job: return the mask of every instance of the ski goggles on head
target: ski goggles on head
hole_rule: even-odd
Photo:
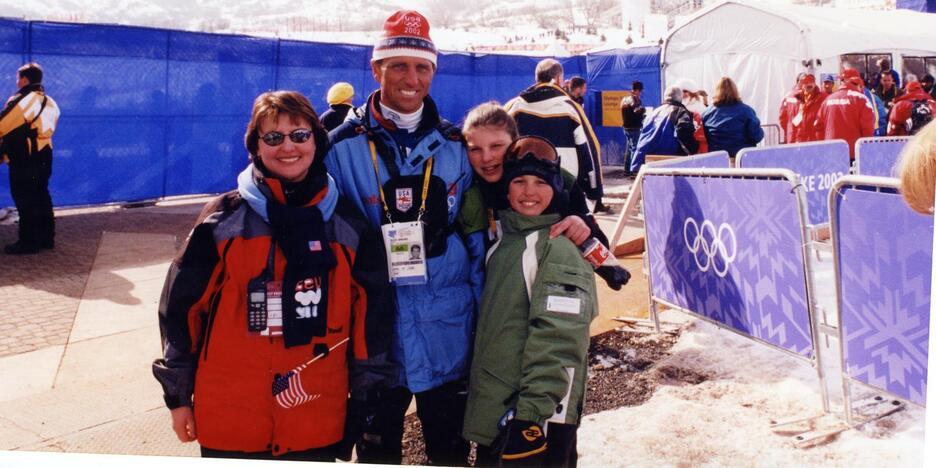
[[[310,129],[296,129],[288,134],[289,139],[294,143],[298,144],[307,142],[312,136],[314,132]],[[278,146],[283,143],[287,135],[276,131],[272,131],[261,136],[261,139],[269,146]]]
[[[558,168],[560,164],[560,159],[554,146],[546,139],[536,136],[522,136],[513,141],[506,151],[504,160],[505,164],[512,162],[517,162],[525,160],[532,157],[549,167]]]

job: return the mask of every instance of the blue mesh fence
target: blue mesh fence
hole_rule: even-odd
[[[0,19],[0,75],[9,74],[12,87],[14,69],[27,61],[38,61],[45,70],[45,87],[63,111],[54,140],[54,172],[49,187],[56,206],[81,205],[153,199],[173,195],[222,192],[234,188],[236,175],[248,162],[243,137],[253,100],[259,93],[274,89],[293,89],[305,93],[321,113],[328,108],[324,96],[333,82],[348,81],[358,90],[353,103],[360,106],[376,86],[370,68],[371,47],[188,32],[124,26],[33,22]],[[537,57],[459,53],[442,53],[431,93],[444,117],[459,123],[470,108],[489,99],[505,102],[531,84]],[[586,56],[560,58],[567,75],[590,76]],[[0,206],[10,206],[8,169],[0,166]],[[593,115],[598,102],[587,102]]]

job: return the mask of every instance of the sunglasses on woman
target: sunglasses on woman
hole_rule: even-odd
[[[296,129],[288,134],[289,139],[294,143],[299,144],[307,141],[313,136],[313,131],[309,129]],[[261,139],[269,146],[278,146],[284,142],[286,135],[276,131],[272,131],[261,136]]]

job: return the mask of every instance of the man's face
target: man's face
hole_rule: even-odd
[[[882,74],[880,82],[881,82],[883,89],[887,90],[891,89],[894,85],[894,81],[893,78],[890,73],[884,73],[886,74]]]
[[[807,94],[812,94],[816,88],[816,85],[813,83],[807,83],[803,85],[802,84],[802,88]]]
[[[580,87],[572,90],[572,93],[573,97],[580,98],[584,96],[586,92],[587,88],[587,84],[584,84]]]
[[[17,78],[16,85],[17,89],[23,88],[23,87],[28,85],[29,83],[28,79],[26,77],[22,77],[17,74],[16,77]]]
[[[434,66],[429,60],[412,57],[391,57],[372,64],[372,72],[375,79],[380,84],[381,96],[381,102],[402,113],[411,113],[417,111],[423,103],[424,98],[428,95],[431,83],[434,76]]]
[[[832,81],[824,81],[823,84],[823,88],[824,92],[831,94],[835,89],[835,83]]]

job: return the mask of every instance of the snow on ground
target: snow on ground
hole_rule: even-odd
[[[695,386],[680,382],[662,383],[650,400],[639,406],[621,408],[586,416],[579,431],[580,466],[719,466],[797,467],[804,466],[893,467],[920,466],[922,462],[924,417],[922,409],[910,408],[856,430],[849,430],[821,445],[807,449],[794,448],[792,437],[772,433],[769,421],[816,415],[822,410],[817,373],[808,363],[708,323],[677,312],[662,313],[663,319],[687,324],[671,355],[656,365],[689,369],[711,375],[709,379]],[[829,379],[834,411],[841,409],[839,374],[834,372]],[[823,421],[834,420],[828,415]]]

